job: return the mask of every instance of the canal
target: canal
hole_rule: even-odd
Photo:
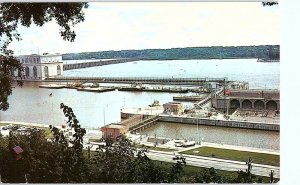
[[[279,132],[258,130],[243,129],[237,128],[231,128],[211,126],[207,126],[199,125],[197,128],[197,125],[173,123],[159,122],[159,123],[139,133],[141,134],[151,136],[163,137],[168,138],[183,139],[192,140],[198,142],[202,141],[210,143],[214,143],[232,145],[244,146],[258,148],[262,148],[278,150],[280,149],[279,142],[280,144]]]

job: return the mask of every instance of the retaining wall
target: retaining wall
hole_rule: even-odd
[[[252,129],[261,130],[276,131],[280,131],[280,126],[279,124],[275,124],[258,122],[241,121],[227,120],[215,120],[204,118],[188,118],[184,117],[164,116],[160,116],[159,120],[157,121],[166,122],[176,123],[187,124],[193,124],[197,125],[197,124],[201,125],[216,126],[224,127],[239,128]],[[135,114],[126,113],[122,113],[122,118],[128,118],[134,115]]]

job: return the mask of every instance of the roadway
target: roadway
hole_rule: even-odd
[[[228,171],[237,171],[241,170],[245,171],[247,168],[246,162],[242,162],[213,158],[199,156],[189,155],[182,155],[186,160],[186,164],[191,166],[208,168],[213,167],[216,169]],[[274,177],[276,178],[280,178],[280,167],[267,165],[258,164],[252,163],[252,174],[269,177],[270,171],[274,169]],[[147,155],[150,159],[155,160],[174,163],[177,162],[173,160],[174,154],[173,152],[167,152],[150,150],[147,154]]]

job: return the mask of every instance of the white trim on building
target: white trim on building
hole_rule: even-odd
[[[25,79],[32,79],[43,80],[48,77],[53,77],[63,75],[63,66],[62,55],[60,54],[45,54],[41,55],[34,54],[30,55],[23,55],[15,57],[23,64],[24,70],[22,73]],[[19,72],[15,70],[12,72],[15,77],[17,77],[19,73]]]

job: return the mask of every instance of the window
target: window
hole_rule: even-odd
[[[35,65],[33,68],[33,72],[34,78],[37,78],[37,69]]]
[[[25,76],[28,77],[29,77],[29,72],[30,74],[29,69],[29,68],[30,67],[26,66],[25,71]]]
[[[45,65],[44,70],[45,76],[46,78],[49,77],[49,73],[47,65],[46,67]]]
[[[57,75],[61,75],[61,68],[59,64],[57,67]]]

